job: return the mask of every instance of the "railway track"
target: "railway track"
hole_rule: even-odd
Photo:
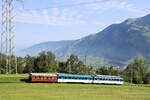
[[[15,83],[20,84],[24,84],[29,83],[31,82],[0,82],[0,84],[17,84]],[[150,85],[145,86],[147,85],[138,85],[134,84],[136,85],[121,85],[124,86],[131,86],[144,87],[149,87],[150,89]],[[38,83],[39,83],[39,82],[38,81]],[[41,83],[42,83],[42,82],[41,81]]]
[[[10,84],[17,83],[21,84],[26,83],[30,83],[28,82],[0,82],[0,84]]]

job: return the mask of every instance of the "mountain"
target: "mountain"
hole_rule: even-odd
[[[54,52],[57,56],[65,57],[71,54],[72,53],[76,54],[82,57],[86,55],[86,56],[90,56],[90,58],[92,57],[93,62],[94,60],[94,58],[102,58],[104,59],[111,64],[120,65],[124,65],[131,59],[139,54],[141,54],[147,58],[149,57],[150,51],[150,13],[149,15],[142,17],[134,19],[130,18],[119,24],[113,24],[109,26],[102,31],[96,34],[93,34],[83,38],[77,40],[71,41],[65,41],[65,43],[61,43],[64,41],[57,42],[56,45],[54,41],[54,43],[44,43],[36,45],[24,50],[26,52],[31,53],[31,50],[33,49],[38,52],[38,51],[45,50],[50,50]],[[42,46],[42,45],[46,45],[47,46]],[[34,53],[34,52],[32,53],[33,55]]]
[[[44,51],[50,51],[54,52],[57,56],[61,57],[62,56],[66,56],[63,54],[67,54],[66,53],[67,50],[66,50],[69,46],[71,44],[75,41],[73,40],[64,41],[66,40],[62,41],[54,41],[56,42],[53,41],[45,42],[37,44],[34,45],[28,48],[26,48],[22,50],[17,53],[19,57],[20,56],[26,56],[28,54],[32,56],[37,56],[39,52]]]

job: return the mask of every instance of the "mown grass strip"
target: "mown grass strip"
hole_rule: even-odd
[[[28,80],[28,74],[24,74],[20,75],[19,74],[17,75],[0,75],[0,82],[24,82]]]

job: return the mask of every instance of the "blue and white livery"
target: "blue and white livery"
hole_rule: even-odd
[[[122,85],[123,83],[123,78],[119,76],[115,76],[105,75],[97,75],[93,76],[89,75],[79,75],[65,74],[55,74],[57,75],[57,79],[58,83],[86,83],[93,84],[91,83],[98,84],[111,84]]]
[[[99,84],[111,84],[122,85],[123,83],[123,78],[119,77],[121,76],[116,76],[102,75],[96,75],[98,76],[94,76],[94,82],[92,83]]]
[[[92,83],[93,81],[93,76],[87,75],[78,75],[64,74],[57,74],[58,82],[72,83]]]

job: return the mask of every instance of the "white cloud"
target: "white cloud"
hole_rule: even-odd
[[[119,6],[116,6],[116,8],[125,9],[131,12],[140,13],[144,13],[142,11],[132,4],[126,2],[122,2],[117,5]]]
[[[78,14],[77,11],[70,11],[67,9],[63,9],[61,12],[58,8],[54,8],[49,11],[47,10],[44,10],[41,12],[40,13],[34,10],[28,11],[17,12],[16,21],[17,22],[29,23],[34,24],[45,24],[55,26],[64,26],[77,25],[81,25],[86,24],[86,20],[85,22],[82,18],[82,15]]]
[[[35,10],[26,11],[21,8],[19,9],[22,11],[17,11],[16,21],[19,22],[25,23],[38,24],[45,24],[53,26],[66,26],[83,25],[90,24],[90,23],[87,17],[89,17],[85,14],[88,14],[90,12],[98,13],[101,12],[105,12],[106,10],[117,9],[122,9],[131,12],[135,13],[139,13],[141,15],[145,15],[145,12],[139,8],[138,9],[135,5],[125,2],[119,2],[119,0],[68,0],[60,0],[62,1],[57,0],[56,1],[60,3],[66,1],[68,5],[69,4],[81,4],[86,2],[90,2],[92,3],[91,4],[84,5],[80,6],[76,6],[76,9],[73,9],[63,8],[63,11],[61,7],[61,10],[57,8],[52,8],[47,10],[43,10],[39,12],[38,12]],[[107,26],[105,25],[100,23],[101,26]],[[97,3],[93,3],[92,2],[97,1]],[[86,12],[82,13],[80,13],[84,11]]]
[[[98,13],[99,12],[103,12],[107,10],[114,9],[120,9],[125,10],[130,12],[142,14],[144,13],[146,12],[144,12],[139,8],[138,8],[133,4],[126,2],[121,2],[118,0],[97,0],[98,3],[92,3],[87,5],[81,6],[83,8],[88,10],[92,12],[95,11]],[[82,1],[84,0],[80,0],[80,2]]]

